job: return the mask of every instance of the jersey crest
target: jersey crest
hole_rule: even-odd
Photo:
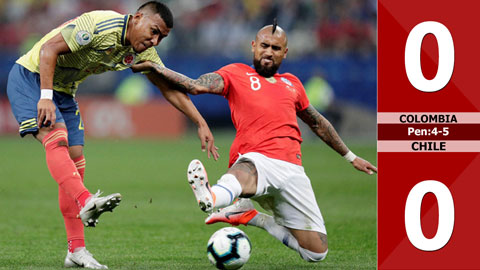
[[[265,78],[267,81],[273,84],[277,82],[277,80],[273,77],[268,77],[270,78]]]
[[[135,62],[135,54],[130,53],[126,55],[125,55],[122,61],[124,65],[128,66],[132,66]]]
[[[285,77],[281,77],[281,79],[286,85],[287,90],[288,90],[294,93],[296,92],[296,90],[293,86],[292,82],[286,78]]]
[[[285,83],[290,86],[294,86],[293,85],[290,80],[286,79],[288,78],[281,77],[281,80]]]

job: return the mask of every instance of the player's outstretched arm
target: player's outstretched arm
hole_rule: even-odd
[[[377,168],[369,162],[365,160],[360,157],[355,156],[348,148],[345,144],[329,121],[324,117],[310,104],[306,109],[297,113],[298,117],[308,125],[317,136],[321,138],[328,145],[338,153],[348,159],[356,169],[364,172],[368,174],[372,174],[377,172]]]
[[[218,148],[214,144],[214,138],[206,122],[187,95],[179,91],[173,90],[168,87],[165,83],[153,74],[147,74],[148,79],[158,87],[166,99],[175,107],[182,112],[188,117],[197,125],[198,129],[198,135],[201,142],[201,147],[202,151],[207,151],[207,157],[213,156],[214,160],[218,160],[219,156],[218,152]]]
[[[219,74],[215,73],[209,73],[202,75],[197,79],[192,79],[184,75],[149,61],[147,61],[142,63],[132,66],[132,71],[137,72],[151,70],[153,74],[166,82],[171,88],[181,90],[189,93],[194,95],[206,93],[215,94],[222,94],[224,87],[224,83],[223,79]]]

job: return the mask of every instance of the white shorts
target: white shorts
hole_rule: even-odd
[[[235,163],[243,160],[247,160],[253,163],[256,167],[258,175],[257,188],[256,194],[251,198],[256,201],[265,209],[273,212],[276,223],[289,228],[301,230],[317,231],[326,234],[326,230],[321,212],[317,204],[310,180],[304,171],[303,167],[292,163],[276,159],[270,158],[258,153],[250,152],[240,156]]]

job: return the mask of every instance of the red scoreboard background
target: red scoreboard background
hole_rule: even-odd
[[[480,269],[480,193],[480,82],[480,30],[480,1],[474,0],[448,1],[444,0],[378,0],[378,219],[378,269]]]

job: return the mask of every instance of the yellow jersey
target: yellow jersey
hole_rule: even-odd
[[[54,29],[37,42],[31,50],[17,60],[16,63],[20,64],[32,72],[39,73],[39,58],[41,46],[60,32],[71,51],[72,52],[58,57],[53,80],[53,86],[54,90],[66,93],[75,96],[79,84],[86,79],[89,75],[102,73],[108,71],[117,71],[126,69],[139,62],[148,60],[164,66],[154,47],[148,49],[141,53],[136,53],[131,46],[125,46],[125,37],[130,15],[125,15],[112,11],[92,11],[81,15],[73,20],[69,21]]]

